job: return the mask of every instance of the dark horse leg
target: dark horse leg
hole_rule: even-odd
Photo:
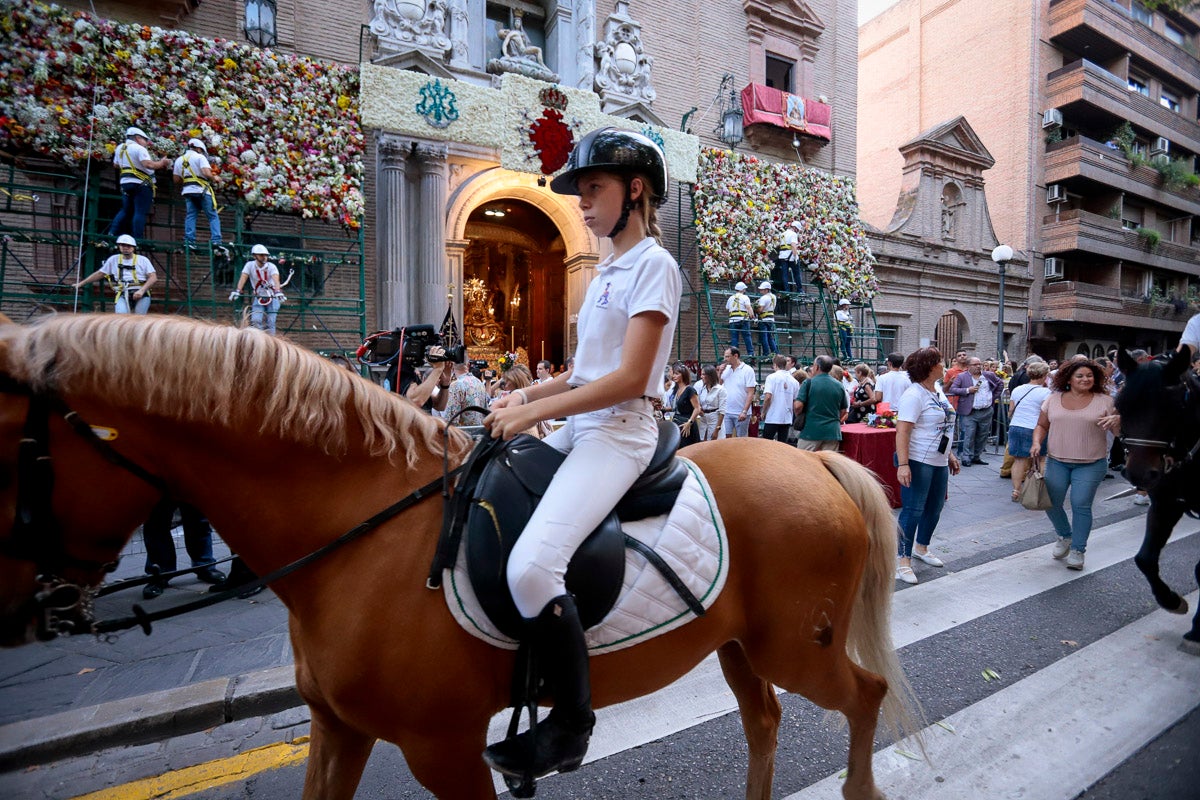
[[[1185,599],[1171,589],[1161,578],[1159,572],[1160,556],[1175,526],[1183,515],[1184,503],[1170,497],[1175,492],[1158,492],[1153,495],[1147,516],[1146,529],[1142,545],[1133,560],[1149,582],[1154,597],[1160,607],[1173,613],[1186,614],[1189,609]]]
[[[1192,628],[1189,632],[1184,634],[1183,640],[1178,648],[1193,655],[1200,656],[1200,607],[1193,618]],[[1200,562],[1197,562],[1195,570],[1195,577],[1198,585],[1200,585]]]

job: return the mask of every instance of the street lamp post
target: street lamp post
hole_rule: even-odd
[[[1010,246],[1001,244],[994,248],[991,253],[992,260],[997,263],[999,271],[999,295],[997,341],[997,361],[1003,365],[1004,359],[1004,330],[1005,280],[1007,263],[1013,258],[1013,250]]]

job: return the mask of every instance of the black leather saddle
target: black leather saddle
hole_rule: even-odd
[[[472,481],[471,468],[461,481],[455,499],[464,506],[467,570],[474,592],[492,623],[504,634],[519,641],[524,631],[523,621],[511,597],[506,578],[506,563],[514,544],[566,455],[531,436],[521,435],[498,445],[477,468],[477,480]],[[609,612],[618,598],[624,579],[624,548],[634,547],[659,569],[697,615],[703,615],[703,607],[653,549],[624,534],[620,523],[666,514],[672,508],[689,470],[675,456],[681,436],[676,425],[660,421],[658,444],[650,465],[613,511],[582,544],[570,562],[566,576],[566,589],[575,595],[584,629],[597,625]],[[598,477],[604,465],[597,465]]]

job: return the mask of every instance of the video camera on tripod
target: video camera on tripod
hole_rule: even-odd
[[[360,362],[369,366],[389,365],[398,360],[402,369],[414,373],[424,364],[435,364],[447,362],[462,363],[466,362],[466,349],[463,343],[448,345],[432,324],[419,324],[375,333],[368,337],[358,349],[357,356]]]

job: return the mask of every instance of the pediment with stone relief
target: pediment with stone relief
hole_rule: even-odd
[[[951,159],[983,170],[994,166],[995,160],[963,116],[959,116],[940,124],[922,133],[899,148],[907,160],[909,154],[919,150],[930,150],[941,153]]]
[[[756,28],[790,32],[802,38],[815,39],[824,31],[825,24],[804,0],[743,0],[743,7],[748,19],[747,28],[752,31]]]

